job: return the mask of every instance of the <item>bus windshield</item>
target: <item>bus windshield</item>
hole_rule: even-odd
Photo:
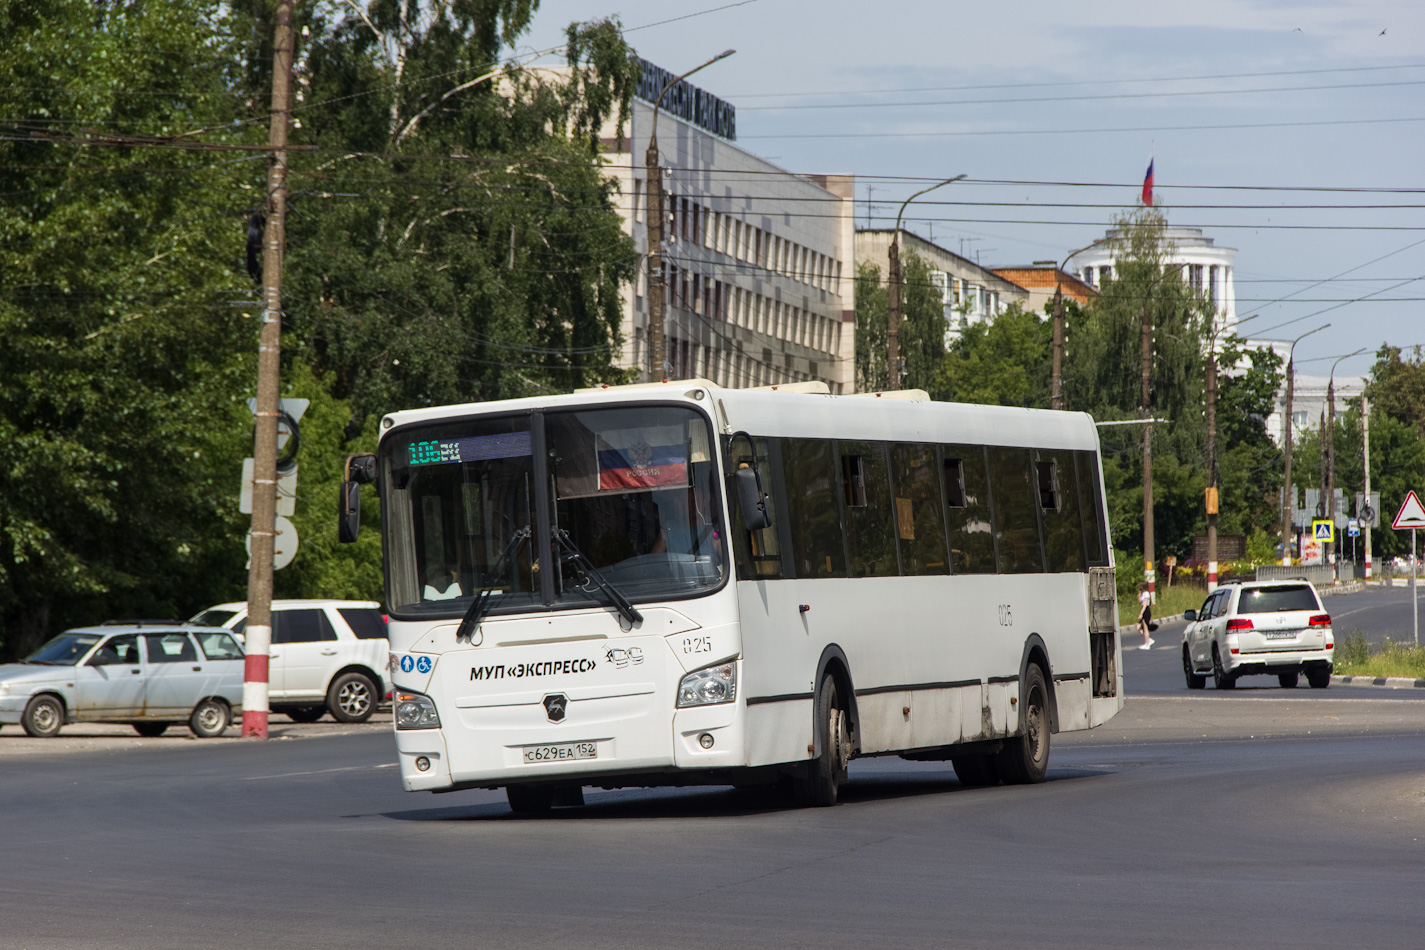
[[[727,574],[718,474],[708,420],[688,408],[669,406],[641,406],[470,418],[404,429],[382,443],[389,606],[394,614],[415,617],[462,617],[478,592],[489,589],[486,614],[608,605],[611,599],[600,580],[633,602],[689,597],[720,587]]]

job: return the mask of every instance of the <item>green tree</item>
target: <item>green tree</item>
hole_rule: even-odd
[[[224,18],[207,3],[183,0],[147,5],[96,4],[82,0],[6,0],[0,3],[0,109],[9,126],[0,149],[0,338],[0,468],[7,476],[0,502],[0,655],[21,656],[63,625],[128,615],[174,615],[189,609],[205,578],[242,568],[211,487],[223,480],[236,484],[224,447],[233,426],[232,400],[244,367],[251,326],[229,302],[247,280],[236,276],[232,234],[239,217],[232,201],[240,168],[254,164],[247,155],[160,147],[80,147],[115,135],[146,136],[156,146],[199,128],[228,128],[235,113]],[[219,132],[208,139],[220,144],[233,138]]]
[[[1017,303],[991,321],[977,323],[964,327],[937,369],[932,396],[949,401],[1048,409],[1052,351],[1052,325],[1038,315],[1024,311]]]
[[[350,406],[349,438],[364,430],[367,418],[395,408],[524,396],[625,378],[614,365],[620,349],[621,292],[634,276],[635,250],[613,205],[616,185],[604,175],[597,152],[603,123],[624,115],[638,69],[613,20],[570,27],[567,71],[557,75],[498,65],[500,52],[526,31],[537,4],[532,0],[466,0],[455,4],[413,1],[401,4],[375,2],[328,17],[319,8],[308,16],[293,143],[317,149],[293,155],[284,302],[289,317],[284,352],[307,362],[332,395]],[[266,27],[253,30],[248,54],[255,87],[263,87]],[[264,8],[246,14],[262,23]]]
[[[1385,344],[1376,352],[1377,359],[1371,373],[1371,380],[1366,389],[1367,399],[1374,408],[1385,415],[1414,427],[1425,437],[1425,349],[1418,345],[1412,348],[1411,356],[1405,357],[1401,347]]]
[[[911,249],[902,253],[902,320],[898,330],[898,348],[904,363],[905,374],[896,388],[931,390],[944,357],[946,324],[941,291],[932,279],[932,267]],[[858,392],[874,391],[886,388],[887,372],[886,366],[889,295],[879,267],[867,261],[858,262],[855,288],[856,384]]]

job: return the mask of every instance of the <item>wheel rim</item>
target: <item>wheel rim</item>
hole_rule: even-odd
[[[198,712],[198,722],[202,730],[212,732],[222,728],[223,720],[222,710],[214,704],[210,703],[204,705]]]
[[[1031,692],[1025,712],[1025,736],[1034,762],[1038,763],[1044,760],[1045,755],[1044,706],[1042,693],[1037,686]]]
[[[369,708],[371,699],[370,691],[364,683],[356,682],[351,682],[343,685],[338,695],[338,704],[344,713],[355,716],[364,714]]]
[[[57,707],[51,702],[42,702],[35,707],[31,720],[38,731],[47,732],[57,728],[59,716]]]

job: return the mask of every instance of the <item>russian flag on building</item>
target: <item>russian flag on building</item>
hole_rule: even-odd
[[[687,449],[681,426],[662,426],[622,430],[610,430],[598,434],[596,446],[598,461],[599,490],[622,490],[687,485]]]
[[[1154,161],[1150,157],[1150,162],[1143,182],[1141,199],[1143,204],[1148,207],[1153,207]]]

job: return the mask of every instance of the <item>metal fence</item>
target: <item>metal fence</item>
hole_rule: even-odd
[[[1269,581],[1291,579],[1304,579],[1316,587],[1329,586],[1335,581],[1333,566],[1326,565],[1292,566],[1274,565],[1261,565],[1256,568],[1256,581]]]

